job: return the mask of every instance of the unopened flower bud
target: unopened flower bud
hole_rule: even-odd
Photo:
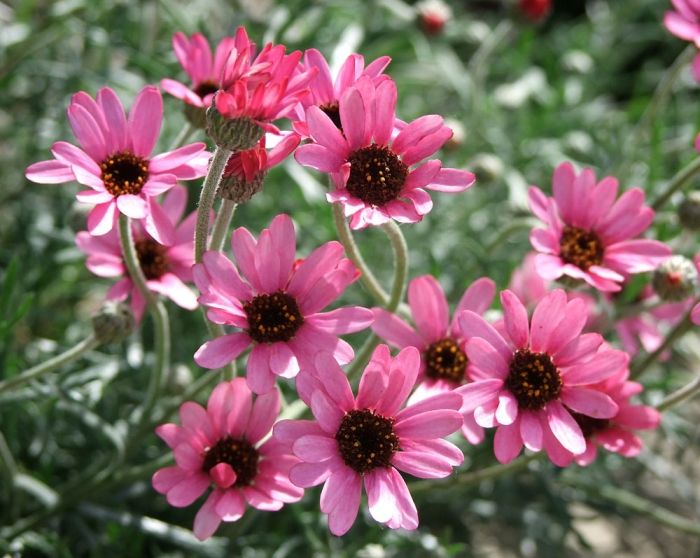
[[[691,230],[700,230],[700,191],[694,191],[689,193],[681,203],[678,210],[679,220],[684,227]]]
[[[453,134],[449,140],[445,144],[445,148],[449,150],[457,150],[463,145],[466,139],[466,130],[460,121],[450,118],[445,118],[445,124],[452,130]]]
[[[206,112],[207,126],[207,134],[215,143],[219,147],[233,152],[240,151],[244,151],[253,148],[264,135],[264,129],[257,124],[254,120],[248,117],[224,118],[213,104]]]
[[[419,16],[421,26],[424,32],[429,35],[439,35],[443,30],[447,22],[452,16],[451,8],[447,4],[441,0],[424,0],[416,4],[416,9]]]
[[[250,200],[256,194],[261,191],[267,175],[267,171],[261,171],[250,181],[243,176],[231,175],[223,177],[220,183],[219,189],[217,193],[219,197],[230,200],[238,204],[244,203]]]
[[[695,293],[698,277],[698,272],[693,262],[684,256],[676,255],[668,259],[655,270],[652,280],[652,284],[655,291],[662,300],[667,301],[680,301],[689,297]]]
[[[99,312],[92,319],[93,329],[96,337],[101,344],[106,344],[118,342],[126,338],[133,332],[135,324],[133,313],[128,305],[124,303],[108,301],[103,306]]]
[[[476,175],[479,181],[494,181],[500,179],[504,172],[504,165],[501,159],[496,155],[489,153],[478,153],[471,161],[469,167]]]

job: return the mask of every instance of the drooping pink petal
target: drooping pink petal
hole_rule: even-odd
[[[236,359],[251,342],[247,334],[241,333],[232,333],[206,342],[198,349],[194,356],[195,362],[200,366],[210,369],[220,368]]]
[[[559,401],[550,401],[547,405],[546,410],[548,423],[552,433],[562,446],[575,455],[583,453],[586,448],[586,443],[580,427],[575,420]]]
[[[521,451],[523,443],[520,434],[520,426],[518,421],[510,425],[498,427],[494,438],[494,452],[497,460],[502,464],[506,464],[512,461]]]
[[[193,531],[195,535],[200,541],[204,541],[213,535],[218,528],[221,522],[220,516],[216,513],[215,509],[221,495],[220,491],[213,491],[209,496],[197,513],[194,520]]]
[[[409,285],[408,292],[408,300],[412,316],[422,337],[429,343],[434,342],[445,336],[448,327],[449,311],[444,293],[440,285],[434,277],[427,275],[412,280]]]

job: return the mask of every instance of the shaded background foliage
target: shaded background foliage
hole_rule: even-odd
[[[436,274],[454,304],[470,281],[487,274],[503,289],[529,247],[527,236],[532,223],[525,203],[528,183],[548,188],[553,167],[565,159],[595,168],[599,175],[617,172],[623,186],[639,185],[653,196],[678,169],[693,158],[692,140],[700,124],[696,87],[684,70],[668,103],[652,119],[646,109],[659,82],[685,47],[661,27],[665,0],[558,1],[549,20],[536,26],[519,17],[511,4],[498,1],[451,1],[453,17],[440,37],[426,36],[417,25],[413,6],[400,0],[369,2],[286,0],[223,2],[160,0],[142,1],[20,0],[0,6],[0,376],[8,378],[81,340],[90,332],[90,319],[110,284],[89,274],[72,238],[85,227],[85,209],[74,202],[75,187],[28,184],[22,172],[29,163],[47,158],[52,142],[72,138],[64,112],[72,94],[81,89],[93,94],[105,84],[115,89],[127,106],[142,86],[168,76],[185,79],[170,47],[172,33],[201,31],[214,42],[243,23],[258,43],[273,40],[294,49],[314,47],[338,61],[353,50],[371,60],[386,53],[394,59],[388,70],[399,87],[399,116],[407,120],[435,111],[463,126],[464,140],[443,152],[444,164],[476,171],[478,184],[460,197],[435,195],[435,209],[421,224],[403,227],[410,249],[411,275]],[[331,556],[631,555],[690,556],[700,552],[697,538],[646,520],[623,495],[606,493],[599,488],[610,484],[697,520],[700,510],[697,483],[697,404],[666,414],[659,433],[646,438],[652,449],[633,462],[607,455],[587,470],[560,470],[543,462],[533,462],[526,471],[474,486],[445,483],[415,494],[422,523],[417,532],[393,532],[361,518],[346,538],[331,537],[318,510],[318,490],[309,490],[303,501],[272,515],[249,510],[240,522],[226,525],[206,544],[197,543],[188,532],[195,509],[174,510],[149,487],[150,463],[164,454],[164,445],[149,432],[126,450],[127,462],[112,471],[107,464],[118,462],[130,417],[147,384],[152,340],[148,320],[128,341],[93,352],[80,362],[24,389],[0,395],[0,534],[27,516],[41,519],[14,540],[0,541],[0,549],[26,556],[147,556],[152,555]],[[271,172],[263,192],[236,212],[235,224],[258,232],[276,213],[289,212],[296,221],[300,255],[335,236],[321,178],[291,161]],[[170,305],[174,336],[173,375],[165,395],[167,404],[202,373],[190,358],[206,336],[200,317]],[[674,359],[655,368],[645,379],[651,403],[687,380],[700,354],[695,335],[674,347]],[[390,281],[389,248],[380,231],[366,230],[356,236],[369,263],[383,281]],[[657,217],[657,235],[688,256],[696,250],[695,238],[680,230],[671,207]],[[165,97],[166,117],[159,147],[165,149],[185,123],[178,100]],[[468,451],[464,469],[475,470],[494,463],[489,441]],[[40,516],[55,496],[48,488],[67,494],[65,508]],[[97,490],[79,494],[83,480],[102,473],[106,477]],[[345,293],[346,302],[371,303],[359,284]],[[192,209],[200,184],[189,185]]]

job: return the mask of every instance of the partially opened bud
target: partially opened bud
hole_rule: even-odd
[[[700,230],[700,191],[694,191],[689,193],[681,203],[678,210],[679,220],[684,227],[691,230]]]
[[[689,297],[694,294],[697,286],[698,274],[697,270],[693,262],[684,256],[676,255],[670,258],[656,269],[653,275],[652,282],[653,288],[660,298],[666,301],[680,301]]]

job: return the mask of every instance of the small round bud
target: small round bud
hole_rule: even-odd
[[[676,255],[668,259],[655,270],[652,279],[652,285],[655,291],[662,300],[667,301],[680,301],[689,297],[694,294],[697,286],[698,276],[698,272],[693,262],[684,256]]]
[[[476,174],[478,181],[494,181],[498,180],[502,177],[505,170],[503,162],[498,156],[490,153],[479,153],[474,156],[469,165],[469,168]]]
[[[684,227],[691,230],[700,230],[700,191],[693,191],[688,194],[680,204],[678,211],[679,220]]]
[[[445,123],[452,131],[453,133],[450,139],[445,143],[445,148],[452,151],[459,149],[464,143],[466,139],[466,130],[461,122],[452,118],[446,118]]]
[[[224,176],[221,181],[217,194],[219,197],[230,200],[238,204],[244,203],[250,200],[256,194],[261,191],[267,175],[267,171],[260,171],[251,182],[244,177],[235,175]]]
[[[423,30],[427,35],[437,35],[441,34],[446,24],[452,18],[452,10],[446,3],[441,0],[424,0],[416,4],[416,9],[420,19],[420,23]]]
[[[257,124],[254,120],[248,117],[230,118],[225,118],[213,105],[208,108],[206,113],[207,125],[207,134],[215,143],[219,147],[234,152],[247,150],[253,148],[264,135],[264,129]]]
[[[121,341],[127,337],[133,332],[135,324],[133,313],[127,303],[107,301],[96,315],[92,319],[93,329],[96,337],[101,344],[107,344]]]

